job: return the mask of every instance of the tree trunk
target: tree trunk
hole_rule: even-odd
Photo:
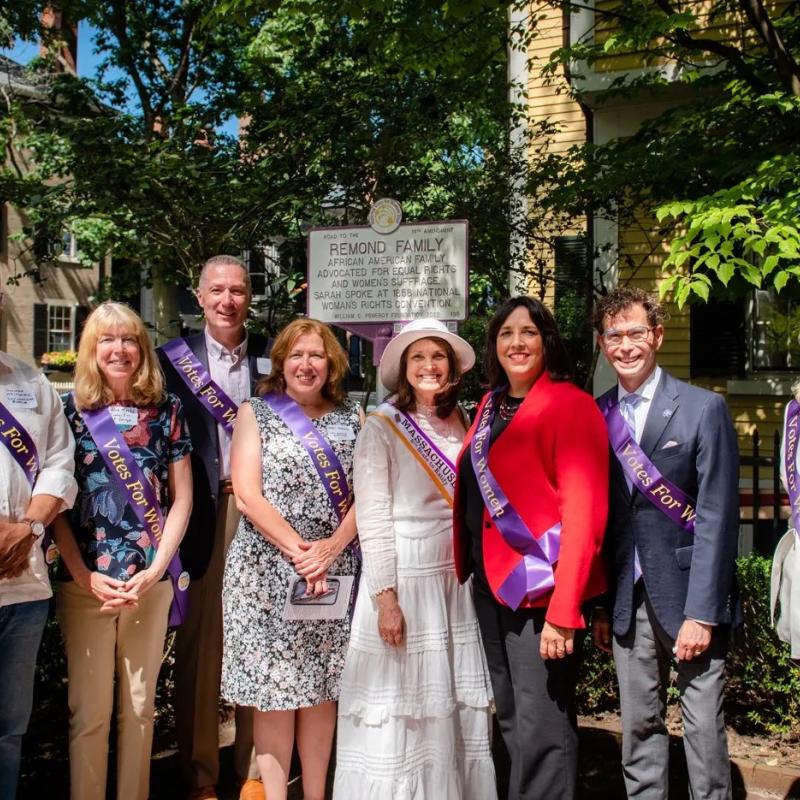
[[[164,282],[160,275],[154,275],[152,291],[153,295],[153,323],[155,330],[155,344],[159,345],[180,334],[181,323],[178,309],[177,294],[178,288],[173,284]]]

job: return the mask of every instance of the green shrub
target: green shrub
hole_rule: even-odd
[[[726,713],[731,724],[758,732],[778,733],[793,739],[800,738],[800,671],[789,658],[789,646],[779,640],[770,624],[769,591],[771,560],[757,555],[738,559],[738,570],[745,626],[735,635],[728,661],[726,700]]]
[[[779,734],[791,739],[800,739],[800,671],[789,658],[789,646],[779,640],[770,624],[769,605],[769,588],[771,560],[757,555],[738,558],[737,567],[745,623],[734,635],[728,658],[725,709],[728,724],[743,732]],[[578,688],[578,704],[580,713],[591,714],[614,709],[618,706],[618,690],[611,657],[601,652],[590,643],[587,636]],[[672,686],[667,689],[669,702],[677,701],[677,688]]]

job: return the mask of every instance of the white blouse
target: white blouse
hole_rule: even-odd
[[[375,415],[371,415],[366,421],[356,443],[354,459],[354,487],[357,529],[363,556],[363,571],[370,597],[397,586],[398,558],[402,569],[404,555],[416,550],[403,546],[402,540],[430,538],[440,535],[452,536],[452,510],[414,456],[394,432]],[[411,415],[419,426],[451,461],[456,461],[465,433],[457,412],[446,421],[415,413]]]

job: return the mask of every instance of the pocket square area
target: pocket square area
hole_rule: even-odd
[[[680,443],[677,441],[673,440],[669,440],[662,446],[662,450],[671,448],[679,445]]]

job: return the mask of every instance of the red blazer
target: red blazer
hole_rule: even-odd
[[[600,553],[607,522],[609,489],[609,446],[605,422],[592,397],[569,382],[553,382],[545,372],[534,384],[507,428],[491,446],[488,459],[489,467],[510,501],[536,538],[560,520],[562,524],[559,557],[554,570],[555,588],[532,604],[526,598],[520,607],[547,607],[546,620],[555,625],[572,628],[585,627],[580,607],[585,601],[604,592],[608,585]],[[506,543],[484,507],[483,526],[483,557],[488,583],[498,603],[505,604],[497,596],[497,590],[519,559],[519,554]],[[458,578],[463,583],[470,573],[469,536],[464,526],[460,498],[460,483],[457,477],[454,510],[454,556]],[[466,437],[462,455],[471,442],[476,426],[474,422]],[[476,422],[487,400],[487,394],[481,402]]]

